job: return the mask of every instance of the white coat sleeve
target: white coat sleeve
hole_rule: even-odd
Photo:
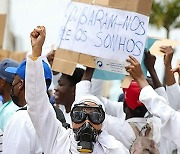
[[[151,86],[146,86],[141,90],[140,97],[140,101],[144,103],[147,109],[154,115],[160,118],[161,119],[162,127],[161,132],[162,130],[162,135],[169,140],[174,142],[179,148],[180,146],[180,138],[179,140],[180,132],[180,112],[177,112],[169,106],[167,104],[165,99],[157,94],[153,89]]]
[[[154,89],[158,95],[159,95],[165,98],[167,101],[166,103],[169,104],[168,99],[168,97],[166,91],[164,87],[161,87]]]
[[[169,104],[173,109],[177,111],[178,110],[180,109],[180,96],[179,98],[180,94],[180,89],[178,84],[176,83],[170,86],[166,86],[166,90],[169,102]]]
[[[41,57],[39,57],[36,61],[32,61],[29,57],[27,60],[26,68],[25,85],[25,96],[27,104],[29,114],[32,122],[39,138],[41,145],[43,149],[44,153],[50,153],[53,151],[54,143],[55,143],[58,132],[63,131],[62,125],[61,124],[56,118],[55,112],[51,104],[50,104],[48,96],[46,90],[47,90],[45,82],[43,66]]]

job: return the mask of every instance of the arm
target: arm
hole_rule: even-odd
[[[90,94],[91,92],[91,80],[94,70],[94,68],[90,68],[88,66],[84,72],[83,76],[80,82],[76,84],[76,92],[75,99],[77,99],[81,96],[86,94]]]
[[[28,112],[30,116],[32,122],[36,131],[42,146],[44,152],[47,153],[52,153],[58,131],[63,131],[62,125],[61,124],[56,118],[56,116],[52,106],[49,101],[49,99],[46,92],[47,88],[45,82],[44,76],[44,72],[41,57],[41,52],[42,46],[44,42],[45,36],[45,28],[43,27],[38,27],[38,30],[35,29],[31,34],[32,54],[32,59],[37,59],[34,57],[39,57],[38,59],[34,61],[29,58],[28,57],[26,66],[25,91],[25,96],[28,107]]]
[[[165,55],[164,56],[165,74],[165,79],[167,95],[170,103],[169,104],[173,109],[178,110],[180,108],[179,103],[180,99],[177,99],[180,97],[178,97],[180,93],[179,87],[176,82],[173,72],[171,71],[172,67],[172,65],[171,65],[174,52],[173,48],[170,46],[165,46],[161,47],[161,53],[162,51]]]
[[[166,99],[168,99],[167,96],[165,89],[161,83],[159,79],[156,71],[154,65],[155,65],[156,57],[154,56],[149,52],[145,52],[145,57],[144,62],[146,67],[148,71],[151,76],[151,77],[153,84],[154,85],[152,85],[155,90],[158,94],[162,96]]]
[[[152,53],[149,52],[145,52],[145,58],[144,62],[147,69],[151,76],[153,83],[153,88],[155,89],[161,87],[162,87],[162,85],[159,79],[155,69],[154,67],[156,59],[156,57],[150,54]]]
[[[170,86],[176,83],[174,76],[174,75],[171,71],[172,67],[171,64],[174,52],[173,48],[170,46],[162,46],[160,49],[160,51],[164,53],[165,54],[164,57],[165,73],[165,82],[167,86]]]

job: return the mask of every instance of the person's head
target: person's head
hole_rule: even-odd
[[[74,101],[71,112],[71,117],[73,130],[75,134],[75,140],[78,141],[78,147],[82,147],[79,149],[77,149],[81,152],[87,152],[89,149],[91,153],[93,149],[93,142],[96,142],[98,135],[101,133],[103,121],[104,121],[105,117],[104,107],[102,102],[95,96],[91,95],[85,95]]]
[[[2,95],[5,102],[8,101],[9,101],[10,97],[10,93],[11,87],[13,80],[14,74],[6,72],[5,69],[8,67],[15,67],[17,68],[19,64],[19,63],[13,60],[9,59],[4,59],[4,60],[0,62],[0,95]]]
[[[127,88],[123,88],[124,96],[124,111],[126,114],[126,119],[128,119],[134,117],[144,117],[144,116],[147,111],[146,106],[145,108],[144,104],[139,101],[139,97],[141,89],[137,83],[138,82],[132,81],[129,87]]]
[[[25,80],[26,64],[26,60],[24,60],[19,66],[18,68],[10,67],[6,68],[6,72],[14,73],[15,74],[14,79],[12,84],[11,95],[13,102],[17,105],[21,107],[24,107],[22,106],[26,105],[25,96]],[[47,63],[46,64],[43,60],[42,62],[43,62],[44,73],[47,89],[48,89],[51,83],[52,79],[52,73],[50,68]]]
[[[76,84],[81,81],[82,75],[83,77],[84,70],[80,68],[76,68],[72,76],[66,74],[62,74],[58,82],[58,86],[55,89],[55,103],[58,104],[64,105],[66,109],[66,112],[70,112],[72,103],[74,102],[75,98],[75,94]]]

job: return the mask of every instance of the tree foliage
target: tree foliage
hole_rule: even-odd
[[[151,9],[150,20],[150,24],[151,24],[158,28],[164,27],[167,31],[167,38],[169,37],[169,33],[171,29],[176,28],[180,28],[180,0],[161,0],[159,1],[153,1],[152,10]]]

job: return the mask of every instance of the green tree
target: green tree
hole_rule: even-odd
[[[153,1],[152,10],[151,9],[150,20],[150,24],[158,28],[164,27],[166,29],[167,33],[167,38],[169,38],[169,34],[171,29],[178,28],[180,28],[180,0],[161,0],[159,1]]]

